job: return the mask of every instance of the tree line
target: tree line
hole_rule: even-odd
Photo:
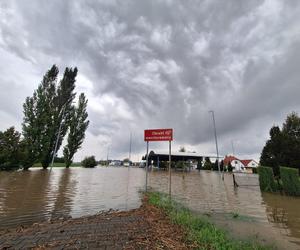
[[[67,143],[63,149],[64,161],[67,168],[72,164],[74,155],[81,146],[85,137],[85,132],[89,124],[88,118],[87,107],[88,101],[83,93],[79,94],[77,104],[73,104],[76,97],[75,88],[76,77],[78,72],[78,68],[66,68],[61,79],[58,81],[59,68],[54,64],[46,73],[38,87],[34,92],[32,96],[26,98],[23,108],[23,112],[24,116],[22,126],[22,133],[16,131],[14,127],[9,128],[3,132],[0,131],[0,170],[12,170],[22,168],[26,171],[36,163],[41,163],[44,170],[48,168],[53,158],[60,148],[65,137],[67,136]]]

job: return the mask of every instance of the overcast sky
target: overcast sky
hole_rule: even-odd
[[[76,155],[76,160],[80,160],[86,155],[95,155],[97,159],[106,159],[108,147],[110,158],[121,158],[128,157],[130,130],[132,134],[133,160],[138,160],[145,151],[145,144],[143,140],[143,130],[147,128],[174,128],[173,150],[177,152],[181,145],[200,154],[215,155],[215,148],[210,110],[215,110],[217,131],[221,155],[232,154],[232,141],[237,157],[258,159],[263,146],[268,137],[268,131],[273,124],[281,125],[288,113],[300,110],[300,0],[243,1],[195,0],[178,1],[166,0],[119,0],[96,1],[38,0],[24,1],[0,0],[0,131],[12,126],[21,131],[22,105],[26,97],[31,95],[40,82],[44,73],[54,64],[59,66],[61,74],[66,66],[78,67],[77,92],[84,92],[89,99],[88,108],[90,123],[82,149]],[[168,143],[151,143],[150,149],[168,150]]]

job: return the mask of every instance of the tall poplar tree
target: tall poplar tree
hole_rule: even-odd
[[[53,155],[55,155],[59,149],[62,143],[63,139],[67,132],[72,113],[72,101],[74,100],[76,93],[74,93],[75,83],[78,70],[75,67],[74,71],[72,68],[66,68],[63,77],[58,86],[56,92],[56,96],[54,100],[54,104],[49,114],[49,119],[47,129],[47,140],[45,149],[41,153],[40,158],[43,168],[47,168],[51,162]],[[57,147],[55,152],[56,139],[57,141]],[[59,131],[59,126],[61,128]]]
[[[66,169],[67,168],[72,164],[74,155],[81,146],[85,137],[85,132],[89,124],[89,121],[87,120],[88,116],[87,110],[87,99],[86,99],[84,94],[82,92],[79,97],[78,104],[78,106],[73,108],[71,113],[71,117],[69,125],[69,132],[67,141],[67,145],[64,147],[64,151],[63,151],[66,165]]]
[[[41,162],[44,169],[48,167],[52,158],[56,153],[61,145],[63,138],[66,134],[71,117],[72,107],[72,102],[75,96],[74,90],[77,73],[77,68],[66,68],[62,79],[57,87],[57,78],[59,71],[56,65],[53,65],[50,70],[48,70],[38,88],[34,93],[32,97],[27,97],[23,106],[24,110],[23,128],[23,132],[27,156],[25,161],[24,168],[28,169],[33,163],[37,161]],[[58,139],[58,144],[55,152],[55,146],[57,137]],[[61,131],[58,130],[61,125]]]
[[[37,90],[35,90],[32,97],[27,97],[25,102],[23,108],[24,117],[22,126],[23,130],[24,141],[26,149],[26,157],[24,161],[24,169],[27,169],[33,165],[40,157],[43,151],[50,147],[50,142],[48,138],[48,131],[51,126],[52,112],[56,95],[56,84],[57,78],[59,71],[57,67],[53,65],[50,70],[48,70],[39,86]]]

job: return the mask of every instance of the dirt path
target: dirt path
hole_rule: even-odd
[[[179,227],[174,225],[168,220],[163,212],[157,208],[150,205],[144,200],[143,205],[138,209],[132,210],[128,212],[109,212],[93,216],[49,223],[35,224],[27,228],[20,228],[0,233],[0,249],[190,249],[193,247],[184,242],[184,231]]]

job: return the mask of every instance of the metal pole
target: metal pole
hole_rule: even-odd
[[[171,141],[169,141],[169,197],[171,197]]]
[[[214,130],[215,141],[216,147],[217,156],[218,170],[220,174],[220,170],[219,155],[218,145],[217,136],[216,127],[215,120],[214,111],[208,111],[212,113],[212,118],[213,120]],[[222,178],[224,179],[224,174]]]
[[[107,152],[107,160],[106,165],[108,166],[109,165],[108,161],[109,157],[109,153],[110,147],[108,147]]]
[[[129,165],[130,167],[131,153],[132,139],[132,134],[130,131],[130,139],[129,152]]]
[[[50,171],[51,173],[53,165],[55,156],[56,156],[56,152],[57,150],[59,137],[61,129],[63,118],[64,120],[64,116],[66,104],[65,104],[63,108],[63,112],[62,117],[59,128],[56,140],[55,147],[52,159]]]
[[[147,140],[147,144],[146,157],[146,179],[145,190],[147,193],[148,179],[148,153],[149,147],[149,143]]]

